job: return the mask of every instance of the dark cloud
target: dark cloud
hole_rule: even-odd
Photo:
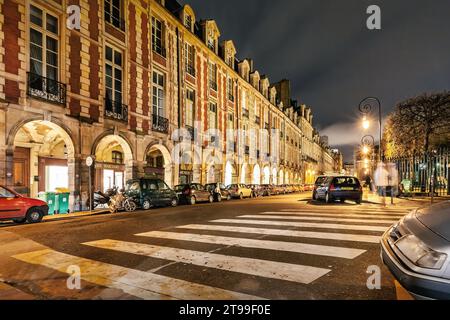
[[[398,101],[428,91],[440,91],[450,88],[450,21],[448,17],[450,2],[446,0],[420,1],[416,0],[379,1],[355,0],[338,1],[328,0],[281,0],[277,1],[261,0],[192,0],[187,2],[195,9],[198,19],[211,18],[216,20],[222,34],[221,38],[234,40],[240,58],[250,57],[254,59],[256,68],[263,74],[267,74],[272,82],[285,78],[292,79],[293,96],[313,108],[316,126],[331,136],[330,140],[337,146],[348,145],[338,129],[358,124],[357,104],[365,96],[376,96],[382,99],[384,114],[388,113]],[[372,4],[380,5],[382,12],[382,31],[370,31],[366,29],[366,8]],[[347,159],[351,159],[351,154],[347,154]]]

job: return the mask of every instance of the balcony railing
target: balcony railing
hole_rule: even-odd
[[[154,44],[152,48],[153,51],[161,56],[165,58],[166,56],[166,48],[163,47],[158,45]]]
[[[194,66],[188,65],[186,67],[186,72],[190,75],[194,77],[196,76],[196,74]]]
[[[168,134],[169,130],[169,120],[163,117],[157,115],[153,115],[152,118],[152,129],[153,131],[163,133]]]
[[[128,106],[125,105],[120,102],[116,101],[113,101],[107,98],[105,100],[105,117],[108,118],[121,121],[128,122]]]
[[[258,124],[258,126],[261,122],[261,120],[259,116],[255,116],[255,124]]]
[[[210,89],[215,90],[213,91],[217,91],[217,83],[212,81],[210,81],[209,85]]]
[[[28,72],[28,78],[27,95],[33,97],[60,104],[66,104],[66,85],[55,80],[44,77],[40,75]]]
[[[243,109],[242,112],[242,116],[246,118],[249,118],[249,110],[247,109]]]

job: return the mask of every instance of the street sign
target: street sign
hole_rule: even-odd
[[[93,165],[94,161],[93,157],[92,156],[88,156],[86,159],[86,164],[89,168],[90,167]]]

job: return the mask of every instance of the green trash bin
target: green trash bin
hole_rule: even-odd
[[[58,193],[57,196],[58,202],[57,200],[58,206],[57,212],[60,214],[65,214],[69,213],[69,197],[70,193]]]
[[[56,198],[56,193],[54,192],[39,192],[38,194],[38,198],[43,201],[46,202],[49,207],[49,215],[54,215],[57,209],[56,206],[57,205]]]

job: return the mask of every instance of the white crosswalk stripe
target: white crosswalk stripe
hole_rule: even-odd
[[[389,227],[388,226],[384,227],[379,226],[357,225],[334,224],[320,223],[294,222],[280,221],[259,220],[238,219],[217,219],[209,222],[218,223],[243,224],[263,225],[270,226],[280,226],[297,227],[312,228],[329,229],[352,230],[375,231],[382,232],[386,231]]]
[[[112,250],[150,257],[191,264],[211,268],[247,274],[257,276],[308,284],[330,272],[332,270],[322,268],[257,259],[239,257],[189,250],[173,248],[129,242],[112,240],[108,239],[104,240],[89,242],[83,244],[93,247]]]
[[[119,289],[127,293],[136,297],[148,300],[163,299],[190,299],[194,300],[215,299],[219,300],[240,299],[246,299],[257,300],[262,298],[254,296],[199,284],[142,271],[123,267],[74,256],[47,249],[44,250],[21,254],[13,256],[13,258],[32,264],[46,267],[64,273],[68,273],[69,266],[78,266],[81,271],[81,275],[82,279],[88,282],[102,286]]]
[[[299,237],[300,238],[325,239],[368,243],[379,243],[381,237],[372,235],[364,235],[341,233],[332,233],[308,231],[301,231],[280,229],[255,228],[234,226],[216,225],[212,225],[190,224],[192,225],[179,226],[178,229],[186,229],[206,231],[213,231],[255,234],[274,236]]]
[[[343,214],[339,213],[326,213],[318,212],[304,211],[306,212],[298,211],[271,211],[267,212],[262,212],[258,214],[263,215],[271,215],[294,216],[306,216],[329,217],[346,217],[363,218],[367,218],[363,221],[371,221],[371,219],[393,219],[400,220],[404,216],[403,214],[395,215],[387,215],[367,213],[366,214],[350,213]]]
[[[333,246],[317,245],[294,242],[260,240],[219,236],[201,235],[190,233],[181,233],[169,232],[153,231],[136,235],[139,236],[154,238],[175,240],[224,245],[229,246],[236,246],[250,248],[260,248],[270,250],[293,252],[306,254],[328,256],[349,259],[353,259],[365,252],[365,250]]]
[[[379,219],[375,220],[359,219],[346,218],[322,217],[303,216],[305,217],[293,216],[287,216],[289,217],[274,215],[267,215],[263,216],[259,215],[242,215],[237,218],[259,218],[279,220],[296,220],[319,221],[323,221],[346,222],[364,223],[375,224],[392,224],[399,220],[395,220],[391,219],[390,220],[386,219],[381,220]]]

